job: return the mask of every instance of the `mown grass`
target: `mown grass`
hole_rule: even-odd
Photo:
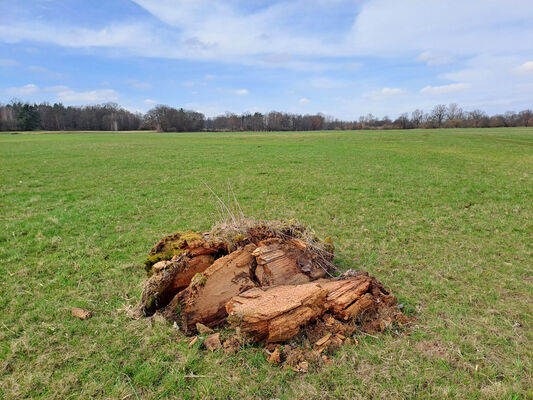
[[[201,134],[114,133],[77,133],[53,135],[0,135],[0,275],[0,398],[293,398],[404,398],[519,399],[532,397],[533,309],[533,129],[506,129],[425,131]],[[269,365],[261,348],[249,347],[234,356],[206,352],[178,341],[182,334],[167,323],[129,319],[121,309],[137,302],[145,276],[141,262],[151,246],[165,234],[184,229],[206,230],[216,221],[216,204],[204,182],[223,193],[229,180],[246,214],[258,218],[296,218],[313,226],[321,236],[332,235],[337,245],[339,266],[368,270],[394,292],[417,321],[406,334],[389,332],[376,338],[361,335],[359,346],[345,346],[334,356],[335,364],[300,375]],[[69,315],[72,305],[95,310],[94,318],[82,322]]]

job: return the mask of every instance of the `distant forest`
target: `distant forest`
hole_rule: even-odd
[[[533,126],[533,111],[529,109],[518,112],[511,111],[490,116],[481,110],[465,111],[455,103],[448,105],[437,104],[429,113],[418,109],[410,113],[404,113],[394,120],[387,117],[378,118],[371,114],[361,116],[357,121],[342,121],[320,113],[315,115],[303,115],[273,111],[266,113],[248,113],[236,114],[232,113],[206,118],[204,114],[194,111],[159,105],[144,114],[131,112],[114,103],[82,106],[65,106],[61,104],[30,104],[15,100],[7,104],[0,104],[0,131],[31,130],[70,131],[83,131],[88,130],[107,131],[154,130],[162,132],[207,131],[296,131],[329,130],[386,129],[440,128],[469,128]]]

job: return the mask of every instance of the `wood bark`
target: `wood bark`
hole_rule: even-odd
[[[251,289],[235,297],[229,301],[226,307],[230,324],[234,326],[239,326],[243,332],[248,332],[256,341],[264,340],[268,342],[279,342],[287,340],[299,333],[301,327],[316,319],[327,312],[336,318],[345,321],[358,318],[365,313],[376,313],[380,307],[391,307],[395,302],[395,298],[380,290],[381,284],[373,278],[365,275],[336,280],[328,280],[324,279],[304,284]]]
[[[240,326],[242,331],[250,333],[253,338],[258,341],[264,340],[268,342],[279,342],[289,339],[299,333],[300,328],[321,315],[324,309],[327,293],[318,283],[306,283],[308,284],[279,286],[264,289],[260,288],[255,288],[247,291],[229,301],[226,307],[229,316],[228,321],[235,326]]]
[[[243,248],[238,249],[230,254],[217,260],[199,277],[184,290],[177,295],[177,301],[173,300],[163,312],[164,316],[172,320],[176,320],[178,306],[181,314],[180,318],[182,329],[189,334],[194,333],[197,322],[213,327],[225,321],[226,315],[225,305],[233,297],[251,288],[259,286],[285,285],[307,283],[326,274],[325,270],[319,267],[314,260],[315,253],[308,250],[304,242],[297,240],[285,240],[274,238],[259,242],[258,245],[250,244]]]
[[[152,268],[152,275],[145,284],[141,301],[143,311],[145,315],[152,315],[156,310],[166,306],[178,292],[186,288],[190,283],[193,276],[206,270],[214,262],[214,255],[204,254],[191,257],[185,253],[172,261],[161,261],[155,264]]]
[[[257,261],[257,266],[255,273],[257,279],[261,286],[267,286],[286,285],[306,283],[326,276],[326,271],[317,265],[313,257],[313,255],[316,259],[316,254],[308,250],[306,245],[303,241],[294,239],[290,240],[284,240],[277,238],[265,240],[259,243],[257,248],[253,253]]]
[[[180,308],[181,320],[181,326],[185,333],[190,334],[195,332],[197,322],[201,323],[211,328],[225,321],[226,317],[225,304],[233,297],[247,290],[257,286],[251,270],[255,263],[255,257],[251,254],[257,247],[252,244],[245,246],[217,260],[201,274],[197,275],[188,287],[177,295],[177,302]]]

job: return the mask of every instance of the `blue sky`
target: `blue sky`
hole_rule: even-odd
[[[114,101],[131,110],[145,111],[159,103],[201,111],[210,116],[226,112],[263,111],[276,110],[303,113],[321,112],[344,119],[356,119],[362,114],[396,117],[399,113],[419,108],[429,111],[434,104],[457,102],[467,110],[478,108],[494,113],[533,107],[533,0],[295,0],[291,1],[243,0],[210,1],[200,0],[28,0],[22,1],[0,0],[0,103],[16,98],[29,101],[61,102],[76,105]]]

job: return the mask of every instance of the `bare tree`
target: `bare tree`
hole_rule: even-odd
[[[469,126],[474,127],[481,127],[488,126],[489,124],[489,119],[486,113],[481,110],[477,110],[470,111],[468,114],[468,118],[470,122]]]
[[[520,111],[518,114],[518,118],[520,125],[527,127],[533,123],[533,111],[529,109],[525,109],[527,110]]]
[[[411,113],[411,123],[415,129],[420,127],[424,120],[424,112],[418,108]]]
[[[446,117],[447,113],[447,109],[445,105],[441,104],[439,104],[434,107],[431,113],[431,120],[435,123],[437,128],[441,128],[442,125]]]
[[[518,123],[518,115],[513,111],[506,111],[502,117],[502,120],[505,127],[509,127],[514,126]]]
[[[400,129],[407,129],[411,128],[411,126],[409,118],[407,113],[402,113],[394,122],[394,126]]]

